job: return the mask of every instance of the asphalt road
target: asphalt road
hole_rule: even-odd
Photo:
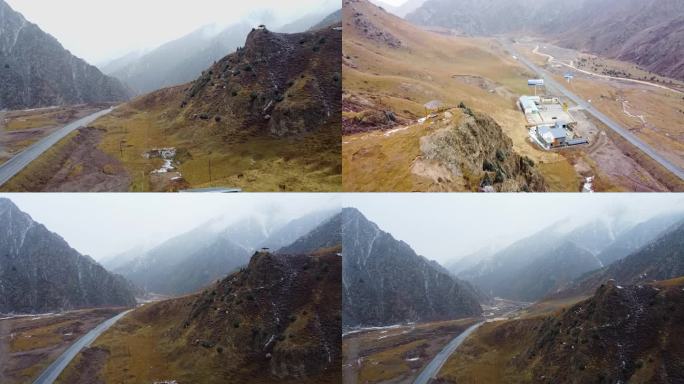
[[[659,153],[619,124],[595,108],[589,103],[568,90],[561,84],[554,80],[550,73],[535,64],[517,52],[510,43],[502,39],[500,41],[504,47],[522,63],[545,80],[545,85],[547,89],[559,92],[585,110],[596,118],[653,159],[675,175],[684,181],[684,170],[659,154]]]
[[[17,174],[42,154],[59,141],[75,130],[91,123],[95,120],[111,112],[114,108],[113,107],[108,109],[100,111],[77,120],[57,130],[48,136],[35,143],[23,151],[19,153],[0,166],[0,187]]]
[[[430,380],[435,377],[446,361],[455,351],[465,339],[485,322],[480,322],[470,327],[456,337],[441,351],[434,358],[423,370],[415,380],[413,384],[428,384]]]
[[[52,384],[59,376],[62,372],[81,350],[96,340],[99,336],[132,310],[129,310],[109,319],[102,323],[82,337],[73,344],[49,366],[44,371],[34,382],[34,384]]]

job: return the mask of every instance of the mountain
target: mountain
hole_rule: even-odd
[[[405,1],[402,5],[396,6],[386,3],[380,0],[375,0],[371,1],[376,5],[381,7],[387,11],[399,17],[404,18],[408,14],[414,11],[424,4],[427,0],[409,0]]]
[[[78,368],[65,373],[64,382],[78,382],[75,377],[94,379],[106,375],[113,382],[158,382],[160,376],[184,383],[246,383],[327,384],[340,383],[342,375],[341,310],[341,257],[335,253],[315,255],[281,255],[259,251],[252,256],[248,265],[199,293],[146,305],[130,313],[98,340],[97,344],[83,352],[79,357],[89,372],[79,372]],[[108,366],[125,366],[129,369],[109,371]],[[131,353],[112,353],[122,347]],[[92,353],[104,349],[106,353]],[[143,365],[134,362],[145,361]]]
[[[343,327],[347,327],[387,325],[415,321],[432,321],[477,316],[481,315],[481,307],[475,295],[469,287],[454,277],[437,263],[417,255],[408,244],[397,240],[364,217],[362,213],[353,208],[345,208],[342,213],[343,265]]]
[[[298,239],[291,244],[280,249],[277,253],[288,254],[310,254],[322,250],[328,250],[342,245],[341,220],[341,213],[338,214],[319,224],[320,225]]]
[[[315,211],[293,220],[272,232],[265,241],[260,244],[261,247],[266,247],[275,250],[292,244],[335,216],[339,214],[339,209],[323,209],[325,210]]]
[[[633,62],[653,72],[678,79],[684,79],[684,62],[681,55],[684,32],[684,3],[676,0],[583,0],[568,2],[521,0],[494,0],[485,2],[474,0],[428,0],[418,9],[406,16],[407,20],[417,24],[451,28],[470,35],[491,35],[508,33],[522,35],[536,34],[553,40],[557,45],[589,52],[606,57]]]
[[[342,10],[340,9],[328,15],[322,20],[308,29],[311,31],[316,30],[336,25],[342,23]]]
[[[123,275],[147,292],[171,295],[178,295],[194,292],[209,284],[246,265],[252,252],[262,247],[277,249],[293,242],[306,234],[333,215],[334,211],[323,210],[314,212],[288,222],[276,219],[274,215],[264,215],[254,214],[231,224],[225,224],[223,219],[216,219],[168,240],[148,251],[140,254],[132,260],[114,269],[118,273]]]
[[[241,22],[217,31],[218,26],[210,25],[198,29],[185,36],[165,44],[153,50],[133,59],[127,55],[104,67],[103,71],[109,75],[113,76],[132,87],[139,94],[143,94],[163,88],[185,83],[194,79],[215,62],[240,46],[252,26],[246,22]],[[129,63],[120,66],[121,61]]]
[[[672,226],[684,218],[683,214],[680,213],[676,214],[671,214],[661,215],[644,222],[638,224],[629,230],[624,232],[609,245],[597,256],[602,262],[606,266],[636,251],[654,240]]]
[[[589,298],[548,315],[523,318],[486,324],[469,337],[459,348],[458,356],[449,360],[440,371],[438,382],[447,384],[464,382],[517,383],[529,382],[550,383],[582,383],[591,382],[614,383],[679,383],[684,381],[684,349],[680,343],[684,333],[684,280],[679,279],[634,286],[619,286],[609,281],[592,292]]]
[[[597,256],[602,250],[610,245],[616,237],[627,228],[622,224],[599,219],[584,223],[568,231],[563,225],[562,221],[556,223],[514,243],[474,266],[459,273],[459,277],[471,282],[477,287],[490,295],[525,301],[535,301],[564,287],[575,279],[587,272],[601,268],[603,264]]]
[[[671,279],[684,276],[684,221],[680,221],[657,238],[633,253],[613,263],[606,267],[584,276],[558,295],[569,296],[590,292],[594,290],[607,280],[615,280],[619,284],[627,285],[642,284],[647,282]]]
[[[187,88],[178,104],[180,108],[173,112],[174,117],[190,120],[203,116],[217,116],[220,125],[231,124],[252,132],[278,136],[289,136],[329,129],[330,124],[339,123],[341,96],[339,72],[341,59],[339,55],[341,42],[341,32],[328,28],[309,32],[293,34],[274,33],[265,28],[251,30],[243,48],[219,61]]]
[[[84,256],[69,246],[65,240],[42,225],[36,222],[8,199],[0,198],[0,312],[36,313],[80,308],[114,306],[134,306],[136,302],[129,283],[121,276],[110,273],[88,256]]]
[[[60,105],[107,102],[117,102],[127,100],[130,95],[129,90],[117,80],[103,75],[97,68],[74,56],[68,51],[52,36],[44,32],[36,25],[28,21],[19,13],[14,11],[4,0],[0,0],[0,85],[0,109],[18,109]]]
[[[346,141],[343,161],[346,165],[344,183],[346,189],[361,191],[437,191],[441,192],[490,190],[498,192],[525,191],[541,192],[550,189],[536,162],[516,150],[501,112],[510,109],[509,91],[504,85],[491,79],[504,73],[520,77],[519,70],[508,66],[491,46],[469,39],[442,35],[427,31],[381,9],[366,0],[347,0],[343,9],[344,30],[343,57],[344,90],[342,123],[344,136],[373,131],[388,131],[386,135],[367,134],[367,139]],[[487,62],[492,78],[479,76],[482,62]],[[435,113],[426,116],[426,105],[435,105]],[[392,158],[392,167],[381,166],[386,158]]]

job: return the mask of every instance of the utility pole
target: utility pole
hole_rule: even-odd
[[[208,162],[209,179],[210,184],[212,181],[212,174],[211,161],[211,157],[209,157]]]

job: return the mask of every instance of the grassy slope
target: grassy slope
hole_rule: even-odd
[[[131,191],[148,191],[156,189],[150,182],[149,173],[160,166],[161,159],[146,159],[141,155],[150,149],[164,147],[176,147],[179,152],[180,171],[191,187],[198,188],[214,186],[237,187],[247,191],[339,191],[341,183],[339,149],[340,126],[295,138],[253,137],[236,134],[229,144],[217,137],[213,138],[211,132],[218,123],[201,121],[169,120],[166,116],[169,110],[180,104],[182,88],[168,89],[173,94],[157,106],[139,106],[135,103],[128,104],[110,115],[96,121],[93,126],[106,129],[107,133],[99,147],[104,152],[121,159],[129,174],[133,176]],[[190,137],[178,131],[180,125],[184,131],[195,131]],[[120,150],[122,139],[124,143],[123,158]],[[209,175],[209,162],[211,158],[211,182]]]
[[[576,374],[564,374],[562,382],[582,382],[582,378],[593,374],[584,371],[601,372],[603,376],[611,364],[596,357],[588,358],[588,354],[600,355],[600,350],[586,350],[587,339],[591,335],[592,341],[608,338],[602,348],[612,349],[610,325],[607,321],[585,320],[584,325],[575,316],[585,310],[592,312],[611,312],[611,307],[596,307],[596,298],[576,297],[538,303],[527,309],[519,319],[486,323],[460,346],[458,352],[448,359],[438,376],[441,383],[529,383],[529,382],[553,382],[560,378],[558,371],[561,364],[550,366],[544,348],[551,348],[554,354],[563,356],[563,365],[571,361]],[[669,359],[670,367],[673,367],[671,361],[680,352],[673,348],[673,343],[676,344],[677,331],[672,325],[678,321],[671,319],[675,314],[676,301],[668,302],[666,300],[678,300],[676,297],[684,284],[684,277],[658,282],[652,284],[670,292],[664,292],[651,302],[647,311],[662,311],[664,322],[675,321],[657,331],[662,336],[654,349],[652,345],[640,350],[639,356],[643,356],[629,381],[634,383],[654,382],[656,367],[661,359]],[[569,326],[566,332],[549,333],[562,325]],[[581,343],[576,353],[575,346],[570,344]],[[641,325],[642,330],[654,325]],[[639,340],[631,340],[636,345],[641,345]],[[682,374],[671,370],[670,375]],[[600,330],[606,326],[609,329],[606,332]],[[539,376],[540,371],[547,374]],[[573,324],[566,323],[575,319]],[[614,353],[606,350],[603,353]]]
[[[474,109],[488,114],[501,124],[504,131],[514,141],[514,149],[522,155],[526,155],[538,163],[553,164],[553,167],[539,167],[552,177],[560,173],[559,181],[552,184],[554,190],[576,191],[577,187],[577,177],[568,180],[567,175],[576,174],[571,164],[558,154],[538,150],[527,141],[527,131],[524,118],[515,106],[514,95],[527,93],[526,79],[531,75],[514,60],[506,55],[498,43],[491,39],[471,39],[443,36],[421,30],[378,9],[365,6],[360,3],[352,3],[366,16],[402,41],[402,48],[392,48],[382,43],[365,38],[362,32],[351,26],[352,10],[345,9],[344,17],[345,25],[343,45],[343,54],[353,66],[343,65],[344,98],[358,98],[370,101],[380,109],[389,109],[405,117],[414,118],[424,115],[423,104],[435,98],[450,106],[455,106],[462,101]],[[343,161],[345,166],[358,161],[357,169],[376,174],[384,172],[387,165],[382,150],[387,147],[380,138],[372,137],[371,145],[363,147],[343,145]],[[345,169],[345,190],[391,190],[391,185],[383,185],[384,180],[361,176],[349,176],[353,171]],[[462,76],[471,75],[480,76],[493,81],[496,87],[502,87],[499,93],[490,93],[476,85],[468,84],[451,77],[455,75]],[[344,136],[344,143],[366,140],[367,134]],[[392,180],[398,180],[405,176],[408,170],[399,170],[405,174],[387,175]],[[405,182],[403,190],[411,190],[411,183]],[[405,152],[416,153],[419,149],[411,147]],[[407,153],[401,161],[412,160]],[[352,117],[345,111],[346,118]],[[359,152],[363,159],[357,159]]]

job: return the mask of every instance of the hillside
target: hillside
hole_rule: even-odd
[[[330,249],[335,247],[342,243],[341,224],[341,212],[321,223],[320,225],[298,239],[291,244],[279,249],[277,253],[290,254],[309,254],[324,249]]]
[[[316,211],[285,223],[265,215],[254,215],[225,225],[222,219],[212,220],[184,233],[167,240],[150,250],[141,252],[127,262],[117,266],[114,270],[129,279],[146,292],[170,295],[193,293],[247,264],[252,253],[262,247],[277,249],[295,242],[301,237],[306,235],[334,214],[330,211]]]
[[[655,240],[669,228],[684,219],[684,215],[680,213],[661,215],[647,221],[638,224],[623,233],[597,255],[604,265],[608,265],[633,253]]]
[[[417,24],[444,27],[469,35],[492,35],[506,33],[521,35],[534,34],[545,37],[562,46],[589,52],[609,58],[631,61],[653,72],[680,80],[684,79],[684,66],[681,55],[681,42],[684,35],[684,4],[676,0],[624,0],[579,1],[559,3],[551,0],[534,1],[526,0],[498,0],[485,2],[477,1],[429,0],[418,9],[406,16],[408,20]]]
[[[0,85],[0,109],[21,109],[60,105],[125,101],[130,97],[130,91],[116,79],[103,75],[97,68],[74,56],[68,51],[52,36],[42,31],[40,27],[28,21],[19,13],[13,11],[4,0],[0,0]]]
[[[341,30],[331,27],[314,31],[295,34],[278,34],[263,28],[250,31],[243,48],[220,59],[193,82],[160,90],[138,98],[93,123],[98,136],[95,140],[97,149],[114,158],[105,171],[129,177],[128,191],[172,191],[213,187],[238,188],[247,191],[333,191],[341,190],[340,140],[340,62]],[[69,181],[83,190],[106,190],[106,186],[96,184],[97,179],[77,167],[79,163],[90,162],[97,152],[88,151],[78,158],[55,148],[56,153],[45,154],[62,160],[54,161],[54,167],[71,169]],[[41,179],[35,175],[44,171],[29,168],[19,175],[40,185],[30,186],[30,190],[40,190]],[[79,135],[64,140],[73,142],[86,133],[82,129]]]
[[[559,155],[536,151],[528,142],[523,120],[514,106],[515,95],[527,92],[521,86],[528,73],[513,60],[509,60],[495,41],[483,39],[467,39],[428,32],[405,21],[364,0],[347,0],[343,9],[344,30],[343,59],[344,90],[343,99],[343,168],[345,189],[359,191],[477,191],[491,185],[495,191],[537,191],[556,190],[560,187],[546,181],[550,170],[556,181],[555,173],[569,165]],[[431,103],[437,107],[429,111],[424,106]]]
[[[451,276],[449,272],[434,262],[417,255],[408,244],[397,240],[364,217],[362,213],[352,208],[344,208],[342,215],[343,269],[343,324],[344,328],[363,326],[381,326],[401,323],[446,320],[468,317],[479,316],[482,311],[475,292],[466,284]]]
[[[564,291],[559,293],[558,296],[570,296],[593,291],[604,282],[610,279],[615,280],[618,284],[631,285],[676,278],[684,275],[684,222],[680,221],[646,245],[636,251],[604,268],[582,277]]]
[[[600,286],[592,297],[548,316],[489,323],[484,325],[459,348],[459,352],[450,358],[440,372],[438,379],[440,383],[473,383],[478,382],[501,383],[581,383],[585,382],[674,383],[684,381],[684,373],[681,362],[684,358],[684,350],[679,341],[684,333],[684,287],[680,279],[661,283],[635,286],[618,286],[613,281]]]
[[[65,240],[42,225],[32,220],[30,216],[22,211],[8,199],[0,198],[0,268],[0,313],[16,312],[21,313],[41,313],[71,309],[112,306],[133,306],[137,303],[130,285],[123,277],[110,273],[88,256],[84,256],[69,246]]]
[[[162,377],[180,382],[222,383],[229,382],[278,383],[338,383],[341,376],[340,292],[341,260],[335,253],[316,256],[298,255],[277,255],[258,251],[246,267],[199,294],[152,304],[135,311],[117,324],[80,355],[67,369],[61,379],[63,383],[73,383],[78,378],[88,381],[97,376],[108,382],[128,381],[151,382]]]
[[[514,300],[535,301],[566,287],[585,273],[599,269],[604,266],[597,255],[630,227],[619,222],[608,222],[601,220],[595,220],[581,225],[568,231],[564,229],[561,221],[520,240],[488,257],[472,267],[460,272],[457,276],[470,282],[488,294]]]

